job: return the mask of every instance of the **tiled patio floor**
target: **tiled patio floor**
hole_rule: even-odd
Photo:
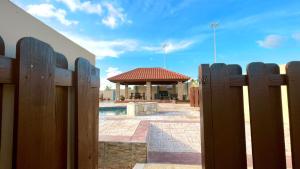
[[[153,163],[171,163],[184,164],[201,165],[201,154],[200,123],[199,114],[197,111],[189,109],[188,110],[185,104],[183,107],[174,109],[172,113],[163,112],[163,113],[151,116],[133,117],[118,116],[101,118],[100,123],[100,137],[107,137],[107,135],[122,136],[132,136],[137,128],[138,128],[141,133],[146,129],[140,128],[138,126],[141,121],[145,121],[149,122],[149,139],[148,141],[149,145],[148,162]],[[252,167],[252,158],[250,126],[249,122],[246,122],[246,133],[248,161],[248,166]],[[285,124],[285,136],[287,160],[287,166],[291,168],[291,153],[288,124]],[[166,111],[171,111],[170,105],[167,105]],[[186,108],[186,112],[182,111]]]

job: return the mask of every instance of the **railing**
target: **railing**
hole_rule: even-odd
[[[300,169],[300,62],[289,62],[286,67],[286,74],[279,74],[279,67],[275,64],[253,63],[249,64],[247,68],[247,75],[242,75],[242,70],[240,66],[236,65],[214,64],[212,66],[206,65],[201,65],[199,69],[200,87],[201,128],[202,152],[202,158],[203,168],[208,169],[247,169],[247,167],[244,114],[243,104],[243,86],[248,86],[252,150],[253,166],[254,169],[286,169],[286,164],[284,134],[281,95],[281,85],[287,85],[290,128],[290,134],[292,154],[292,163],[293,169]]]
[[[99,70],[92,65],[86,60],[82,58],[77,58],[75,65],[75,72],[68,70],[68,63],[66,58],[52,49],[50,45],[33,38],[24,38],[18,41],[16,52],[16,59],[5,57],[3,40],[0,38],[0,119],[2,115],[3,84],[15,84],[14,136],[13,151],[13,168],[18,169],[51,169],[58,168],[67,169],[68,156],[68,127],[72,126],[75,137],[73,141],[75,145],[74,152],[71,156],[74,157],[74,169],[96,169],[98,158],[97,152],[98,134],[98,104],[100,80],[99,79]],[[75,109],[74,118],[75,124],[69,126],[70,120],[68,116],[69,109]],[[70,89],[75,91],[75,96],[69,94]]]

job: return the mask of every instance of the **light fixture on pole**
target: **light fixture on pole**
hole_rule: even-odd
[[[213,30],[213,35],[214,33],[213,37],[214,35],[214,63],[218,62],[217,61],[217,57],[216,54],[217,56],[216,45],[216,29],[219,25],[219,23],[215,22],[214,22],[210,24],[210,26]]]

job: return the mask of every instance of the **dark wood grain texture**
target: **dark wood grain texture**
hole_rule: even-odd
[[[5,44],[1,36],[0,37],[0,55],[4,55],[5,53]]]
[[[3,100],[2,102],[3,96],[3,86],[0,82],[0,150],[1,148],[1,138],[2,132],[1,134],[2,128],[2,108]],[[6,55],[5,54],[5,45],[3,40],[0,35],[0,55]],[[2,76],[1,65],[1,61],[0,63],[0,80]],[[0,56],[1,59],[2,56]],[[1,79],[0,81],[1,83]]]
[[[200,102],[199,101],[200,97],[199,99],[199,88],[195,87],[194,92],[194,105],[195,107],[199,107]]]
[[[75,109],[75,169],[97,169],[98,165],[98,157],[97,153],[98,149],[98,120],[99,116],[98,107],[99,87],[92,87],[91,80],[92,82],[92,76],[97,76],[99,82],[99,71],[86,60],[82,58],[77,58],[75,65],[75,100],[76,104]]]
[[[189,93],[190,101],[190,105],[191,107],[195,107],[195,91],[194,93],[195,89],[196,88],[192,87],[189,89],[190,95]]]
[[[292,161],[293,169],[300,169],[300,101],[300,70],[300,63],[299,61],[297,62],[292,62],[288,63],[286,68],[287,80],[288,101],[289,109],[290,128],[292,155]]]
[[[56,147],[58,166],[55,168],[60,169],[66,169],[67,167],[67,151],[68,143],[67,134],[68,128],[67,130],[68,124],[68,87],[62,86],[56,86],[55,89],[55,105],[56,133],[55,131],[56,137]],[[66,58],[62,55],[63,54],[55,53],[56,65],[56,70],[60,69],[61,70],[67,70],[68,68],[68,63]],[[58,76],[57,72],[55,73],[56,77]]]
[[[228,66],[224,64],[213,64],[210,69],[211,73],[211,94],[212,106],[211,110],[212,114],[213,132],[211,133],[214,138],[213,142],[214,148],[214,153],[215,165],[214,169],[222,169],[226,168],[235,169],[246,169],[247,167],[246,155],[245,134],[244,120],[243,105],[243,94],[242,87],[231,87],[229,80],[231,75],[241,75],[243,70],[237,65],[232,65]]]
[[[253,168],[258,169],[264,169],[268,168],[277,169],[285,169],[286,167],[284,138],[283,127],[282,109],[281,96],[280,86],[269,86],[269,77],[275,75],[279,75],[279,68],[276,64],[250,63],[247,69],[249,88],[249,106],[250,110],[251,132],[252,143],[253,163]]]
[[[199,79],[200,83],[199,87],[200,93],[200,115],[201,137],[201,147],[202,153],[201,151],[202,168],[205,169],[214,169],[215,162],[214,157],[215,156],[214,151],[214,137],[212,133],[213,133],[213,124],[212,107],[211,103],[210,76],[211,78],[209,65],[205,64],[199,66]]]
[[[56,136],[58,118],[55,113],[55,82],[54,78],[55,68],[55,59],[53,49],[47,44],[33,38],[22,38],[17,45],[17,73],[16,90],[14,136],[14,152],[13,169],[54,169],[60,166],[60,160],[57,158],[61,155],[57,148],[60,144],[58,144]]]

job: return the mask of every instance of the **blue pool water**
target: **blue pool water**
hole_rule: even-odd
[[[100,115],[126,115],[127,113],[127,108],[125,107],[121,107],[121,106],[119,107],[100,107],[99,109]]]

